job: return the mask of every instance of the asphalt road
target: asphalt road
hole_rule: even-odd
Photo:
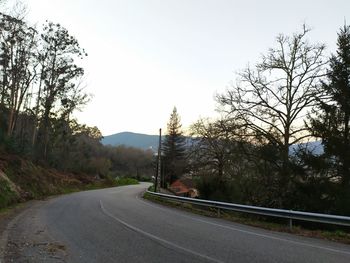
[[[143,200],[140,196],[143,190],[147,188],[148,183],[135,186],[129,186],[76,193],[34,203],[20,214],[10,223],[0,239],[0,243],[7,243],[5,251],[2,256],[4,262],[104,262],[223,262],[350,262],[350,246],[321,240],[301,237],[283,233],[278,233],[233,223],[219,219],[205,217],[166,207]]]

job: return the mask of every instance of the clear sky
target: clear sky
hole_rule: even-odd
[[[29,12],[27,18],[30,22],[40,24],[47,20],[58,22],[67,28],[79,41],[89,54],[84,63],[86,75],[87,92],[93,94],[93,99],[81,112],[76,114],[80,122],[93,126],[98,126],[104,135],[125,131],[156,134],[159,128],[164,128],[175,105],[179,111],[184,129],[201,117],[212,117],[216,115],[214,95],[225,90],[236,77],[235,73],[249,64],[254,65],[261,55],[274,45],[275,37],[280,33],[290,34],[299,30],[304,22],[313,29],[309,36],[311,42],[325,42],[329,52],[334,52],[338,29],[344,24],[344,20],[350,21],[350,0],[295,0],[291,1],[275,0],[97,0],[23,0],[28,6]]]

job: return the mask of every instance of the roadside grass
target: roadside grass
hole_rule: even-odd
[[[12,204],[6,207],[0,208],[0,218],[1,220],[1,216],[5,216],[9,214],[15,209],[17,209],[23,207],[24,203],[14,203],[16,204]]]
[[[136,179],[125,177],[115,180],[111,179],[107,179],[94,182],[85,185],[75,186],[70,186],[64,187],[62,188],[60,193],[58,194],[67,194],[77,192],[102,189],[106,188],[122,186],[139,184],[140,183]]]
[[[10,205],[17,202],[18,198],[18,196],[11,188],[9,182],[0,178],[0,208],[9,206]]]
[[[99,189],[134,184],[138,184],[138,181],[132,178],[125,177],[121,177],[116,180],[112,177],[107,175],[104,179],[98,179],[85,173],[64,173],[52,168],[43,167],[16,155],[6,154],[0,152],[0,217],[8,213],[12,213],[19,204],[23,204],[27,201],[34,200],[44,200],[49,197],[82,191]]]
[[[42,200],[51,197],[78,192],[84,191],[101,189],[128,185],[132,185],[139,184],[138,180],[131,178],[125,177],[117,180],[111,179],[106,179],[93,182],[87,184],[71,185],[62,185],[56,188],[54,192],[52,192],[45,194],[40,193],[27,200],[18,200],[18,196],[13,193],[7,184],[3,181],[0,182],[0,216],[4,216],[9,213],[11,213],[13,209],[20,208],[26,201],[33,200]]]
[[[293,220],[293,226],[290,230],[287,219],[272,219],[268,217],[249,214],[231,211],[225,211],[221,209],[219,214],[217,209],[203,207],[196,205],[178,202],[171,200],[165,200],[155,196],[151,195],[146,192],[143,197],[148,200],[164,205],[204,216],[213,217],[219,217],[226,220],[255,227],[278,232],[284,232],[312,238],[318,238],[342,243],[346,244],[350,244],[350,236],[349,229],[333,226],[329,227],[319,224],[305,224]]]
[[[110,187],[114,187],[130,185],[134,185],[139,184],[139,181],[133,178],[126,177],[122,177],[114,180],[109,178],[109,179],[102,181],[101,181],[90,183],[86,185],[78,187],[68,187],[64,188],[63,193],[65,194],[82,191],[93,190],[101,189]]]
[[[149,191],[153,191],[154,193],[155,188],[153,183],[151,186],[149,186],[147,190]],[[146,192],[145,195],[147,194]]]
[[[117,186],[134,185],[139,184],[139,181],[133,178],[127,177],[120,177],[115,180],[115,182]]]

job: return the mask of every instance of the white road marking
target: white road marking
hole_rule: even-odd
[[[140,199],[139,195],[138,194],[135,198],[147,205],[162,210],[169,212],[174,213],[183,217],[191,219],[195,221],[197,221],[216,226],[223,228],[228,229],[239,232],[265,238],[286,242],[302,246],[313,247],[311,248],[321,249],[337,253],[341,253],[343,254],[350,255],[349,251],[340,250],[332,248],[305,243],[306,242],[295,241],[288,239],[276,237],[271,235],[263,234],[256,233],[252,231],[244,230],[237,228],[212,222],[202,219],[197,218],[179,213],[174,211],[169,208],[164,208],[160,206],[154,205],[145,201]]]
[[[103,213],[108,216],[112,218],[126,227],[145,236],[149,238],[165,244],[176,249],[180,250],[198,257],[212,262],[223,263],[222,261],[218,260],[202,254],[196,252],[180,246],[174,243],[167,240],[161,238],[150,233],[144,231],[127,223],[108,212],[104,207],[102,202],[100,199],[100,207]]]

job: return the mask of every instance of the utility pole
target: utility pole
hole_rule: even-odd
[[[156,177],[155,180],[155,191],[156,193],[158,188],[158,191],[160,187],[161,173],[161,129],[159,129],[159,141],[158,154],[157,171]]]

